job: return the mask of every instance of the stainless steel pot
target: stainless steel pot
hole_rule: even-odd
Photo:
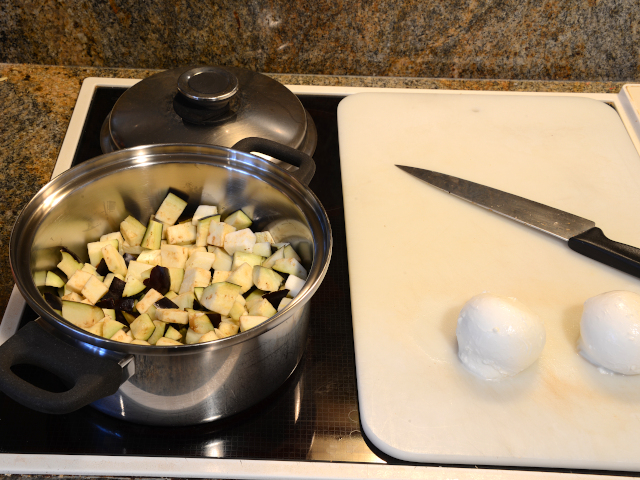
[[[111,152],[86,162],[63,173],[40,190],[19,215],[13,230],[10,245],[10,261],[16,284],[27,302],[41,318],[23,328],[0,347],[0,388],[9,396],[30,408],[51,413],[65,413],[89,404],[106,414],[136,423],[159,425],[187,425],[216,420],[239,412],[263,399],[279,387],[294,370],[304,352],[309,318],[309,301],[323,279],[329,264],[332,242],[330,224],[324,209],[312,191],[296,178],[308,182],[314,170],[313,160],[304,154],[298,171],[292,174],[259,157],[233,149],[201,145],[155,145]],[[170,187],[189,194],[189,209],[201,203],[217,205],[222,214],[241,208],[252,217],[256,230],[269,230],[277,242],[290,242],[299,253],[309,272],[308,281],[293,302],[262,325],[238,335],[201,344],[162,347],[125,344],[95,336],[74,326],[55,313],[44,300],[33,280],[34,271],[54,268],[59,260],[59,247],[64,246],[86,257],[86,243],[105,233],[118,230],[120,221],[129,214],[144,220],[154,213]],[[22,380],[11,371],[11,367],[21,363],[37,365],[58,375],[72,387],[67,392],[55,393],[44,391]],[[282,155],[265,147],[257,151],[283,159]],[[250,140],[241,147],[255,152],[257,145]]]

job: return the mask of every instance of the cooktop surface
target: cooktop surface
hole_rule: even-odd
[[[231,418],[198,426],[165,428],[137,425],[109,417],[89,407],[67,415],[49,415],[29,410],[0,392],[0,453],[106,455],[292,460],[318,460],[383,463],[382,453],[375,453],[361,434],[359,421],[351,317],[350,294],[346,252],[336,110],[341,97],[301,96],[301,101],[316,123],[319,141],[314,157],[318,169],[309,187],[318,195],[329,216],[335,239],[330,267],[325,279],[312,300],[310,328],[305,354],[300,364],[284,385],[260,404]],[[126,88],[97,87],[93,96],[72,165],[76,165],[100,154],[99,133],[104,119]],[[58,380],[41,370],[20,365],[18,373],[32,382],[52,390],[62,388]],[[34,312],[27,306],[21,319],[21,326],[36,318]]]

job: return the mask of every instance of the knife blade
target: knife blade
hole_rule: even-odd
[[[448,193],[484,208],[566,241],[571,249],[592,259],[634,276],[640,278],[640,249],[607,238],[595,222],[531,200],[484,185],[430,170],[400,165],[395,166],[421,180]]]

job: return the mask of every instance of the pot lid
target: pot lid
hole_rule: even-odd
[[[143,145],[172,143],[207,144],[229,147],[247,137],[265,138],[303,151],[312,156],[317,141],[315,125],[297,97],[282,84],[264,75],[242,68],[202,66],[198,67],[183,67],[162,72],[141,81],[127,90],[118,100],[103,125],[101,132],[101,146],[104,153],[116,150]]]

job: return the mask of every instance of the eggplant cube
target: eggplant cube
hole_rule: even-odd
[[[206,270],[210,270],[216,257],[214,253],[198,251],[192,254],[187,261],[185,267],[187,269],[191,268],[196,267]]]
[[[91,327],[96,323],[104,318],[104,313],[101,308],[89,304],[62,300],[62,317],[71,323],[81,328],[86,329]]]
[[[189,328],[186,333],[185,338],[185,344],[189,345],[193,344],[198,343],[203,334],[198,333],[193,330]]]
[[[157,342],[155,345],[158,346],[181,346],[182,344],[178,341],[165,337],[161,337]]]
[[[124,242],[124,239],[120,231],[116,231],[118,232],[113,232],[106,234],[105,234],[100,237],[100,241],[106,241],[115,239],[119,242],[117,247],[118,251],[121,255],[124,254],[123,246]]]
[[[251,219],[241,210],[237,210],[231,214],[225,219],[225,223],[227,223],[233,226],[239,230],[243,229],[247,229],[253,223]]]
[[[101,297],[105,295],[109,290],[107,286],[95,276],[91,276],[82,289],[81,293],[90,303],[95,305]]]
[[[211,274],[210,270],[206,270],[202,268],[194,267],[192,268],[187,268],[184,274],[184,278],[178,293],[181,294],[187,292],[193,292],[195,287],[207,287],[211,279]]]
[[[119,246],[118,240],[114,239],[106,241],[91,242],[87,244],[87,248],[89,257],[90,264],[94,267],[98,265],[103,256],[102,252],[102,248],[107,245],[111,245],[117,250]]]
[[[118,274],[123,276],[127,274],[127,266],[125,261],[116,248],[112,245],[107,245],[102,248],[102,255],[105,262],[109,271],[115,274]]]
[[[211,331],[204,334],[199,338],[198,343],[202,343],[215,340],[219,338],[216,334],[215,331]]]
[[[177,292],[179,291],[184,278],[184,273],[185,273],[183,268],[175,268],[172,267],[168,268],[170,277],[170,291]]]
[[[242,251],[251,253],[256,242],[256,236],[248,227],[228,234],[224,237],[224,249],[231,255],[237,251]]]
[[[91,327],[84,329],[88,332],[93,334],[97,336],[103,336],[103,333],[104,319],[96,323]]]
[[[256,243],[268,243],[272,246],[274,244],[274,240],[270,232],[268,231],[264,231],[260,232],[255,232],[256,238]]]
[[[83,296],[75,292],[71,292],[61,297],[61,300],[66,300],[74,302],[82,302],[85,300]]]
[[[240,317],[240,332],[244,332],[259,325],[267,320],[270,317],[262,316],[255,316],[248,315]]]
[[[147,340],[152,334],[156,327],[150,317],[146,314],[142,314],[133,321],[130,326],[132,335],[134,339],[139,340]]]
[[[47,271],[46,273],[45,280],[45,286],[49,286],[59,288],[64,287],[65,283],[58,275],[51,271]]]
[[[294,300],[292,298],[284,297],[280,302],[277,309],[279,313],[282,310]]]
[[[217,271],[217,270],[226,271],[231,271],[232,269],[233,258],[223,248],[217,247],[212,247],[212,251],[215,255],[215,259],[212,265],[212,268]]]
[[[68,280],[66,284],[66,288],[76,293],[80,293],[88,281],[92,276],[92,274],[87,272],[80,269],[75,272]]]
[[[167,323],[188,324],[188,312],[180,309],[157,309],[156,314],[156,318],[163,322]]]
[[[268,292],[258,289],[257,289],[253,291],[246,297],[245,302],[245,308],[249,310],[250,310],[254,303],[258,302],[263,299],[263,295]]]
[[[299,262],[301,262],[301,259],[293,247],[289,244],[283,247],[284,258],[294,258]]]
[[[214,327],[210,320],[206,314],[203,313],[190,318],[189,323],[190,329],[197,333],[201,335],[214,330]]]
[[[272,268],[274,270],[301,278],[307,278],[307,272],[304,268],[299,261],[294,258],[285,258],[276,260]]]
[[[209,234],[207,238],[207,243],[219,247],[223,247],[225,239],[227,235],[236,231],[236,228],[226,223],[222,222],[211,222],[209,230]]]
[[[212,217],[218,213],[216,206],[203,205],[199,205],[196,210],[192,218],[192,225],[197,226],[199,221],[207,217]]]
[[[253,283],[258,289],[269,292],[273,292],[278,290],[283,281],[283,277],[275,271],[271,269],[256,265],[253,268]]]
[[[230,271],[225,271],[215,270],[212,276],[211,283],[218,283],[227,281],[232,272]]]
[[[219,313],[222,315],[228,315],[235,301],[237,296],[241,294],[241,286],[227,282],[213,284],[205,288],[200,302],[204,307],[213,312]]]
[[[143,291],[146,287],[143,282],[134,277],[127,279],[122,293],[122,297],[133,297],[137,295]]]
[[[247,263],[243,263],[243,264],[233,271],[229,277],[228,276],[227,282],[235,284],[241,286],[241,293],[246,293],[253,285],[253,270],[252,266]]]
[[[105,278],[99,274],[98,273],[96,267],[95,267],[88,263],[85,263],[82,268],[81,270],[91,274],[92,275],[98,277],[101,281]]]
[[[163,297],[159,292],[152,288],[145,295],[136,305],[137,311],[142,314],[146,313],[150,306],[151,306]]]
[[[119,330],[109,339],[123,343],[132,343],[134,339],[130,332],[124,332],[124,330]]]
[[[237,334],[239,329],[239,325],[231,322],[226,321],[222,321],[219,326],[214,330],[218,338],[223,338],[231,336]]]
[[[196,223],[196,240],[195,242],[196,246],[207,246],[207,238],[209,234],[209,229],[214,217],[206,217],[199,219]]]
[[[190,291],[180,294],[171,300],[178,306],[178,308],[182,309],[186,311],[188,309],[192,309],[195,301],[195,293]]]
[[[173,226],[169,226],[166,230],[166,238],[168,243],[172,245],[188,245],[196,242],[197,234],[197,227],[189,223],[182,223]]]
[[[235,321],[239,321],[239,318],[243,315],[248,315],[248,313],[246,309],[245,310],[245,305],[236,300],[231,309],[229,313],[229,317],[230,317]],[[242,296],[237,297],[241,299]]]
[[[186,207],[188,203],[172,193],[169,193],[165,198],[157,211],[155,215],[156,220],[167,225],[174,225]]]
[[[127,282],[131,279],[134,278],[142,282],[142,273],[153,268],[153,265],[151,265],[133,260],[130,261],[128,266],[127,273],[125,276],[125,282]]]
[[[180,268],[184,269],[188,258],[188,249],[182,246],[176,245],[171,245],[165,244],[160,247],[161,251],[162,261],[161,265],[168,268]]]
[[[258,302],[254,303],[249,311],[249,316],[260,316],[271,317],[277,313],[276,309],[274,308],[268,300],[264,298]]]
[[[265,259],[265,257],[256,254],[243,251],[237,251],[233,253],[231,270],[234,271],[235,270],[244,263],[248,263],[252,267],[256,265],[262,265],[262,263]]]
[[[285,258],[284,253],[284,248],[280,248],[264,261],[262,265],[263,266],[267,268],[273,268],[273,266],[277,260]]]
[[[145,250],[140,253],[136,259],[137,262],[144,263],[155,266],[161,265],[162,261],[161,250],[157,249],[155,250]]]
[[[285,283],[284,288],[290,291],[288,295],[292,298],[296,296],[302,288],[307,281],[294,275],[289,275]]]
[[[151,345],[155,345],[156,343],[164,334],[167,324],[161,321],[157,320],[153,320],[153,325],[154,323],[155,328],[151,335],[147,340]]]
[[[164,338],[167,338],[176,341],[180,340],[182,338],[182,334],[172,326],[170,324],[166,329]]]
[[[159,249],[161,245],[163,232],[163,224],[157,221],[150,219],[145,233],[140,246],[146,249],[155,250]]]
[[[265,259],[271,256],[271,244],[268,242],[257,242],[256,240],[256,242],[251,253],[262,256]],[[256,234],[256,238],[257,240],[257,235]]]
[[[57,266],[68,278],[72,276],[75,272],[83,267],[83,264],[79,262],[70,254],[62,250],[61,252],[62,258],[61,262]]]
[[[121,222],[120,227],[120,232],[125,240],[131,247],[140,246],[146,231],[146,227],[140,222],[132,216],[128,216],[126,219]]]

